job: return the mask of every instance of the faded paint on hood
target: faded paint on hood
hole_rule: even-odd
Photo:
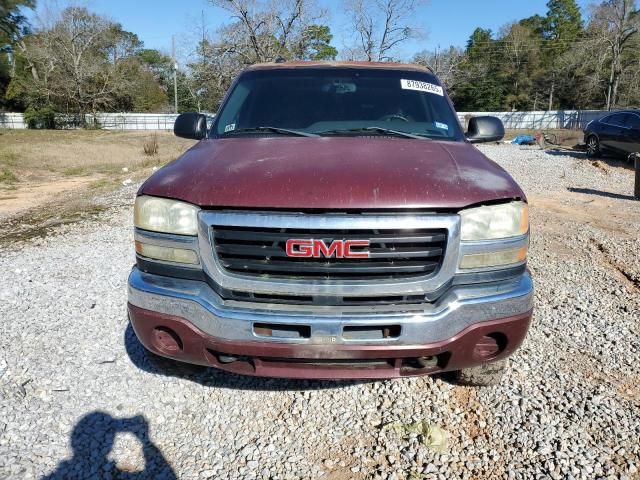
[[[488,201],[526,197],[508,173],[468,143],[412,140],[388,137],[269,137],[245,138],[203,140],[178,159],[161,169],[146,181],[139,193],[183,200],[203,207],[230,207],[260,209],[437,209],[456,209]]]

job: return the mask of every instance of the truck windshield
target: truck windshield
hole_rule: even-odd
[[[407,70],[339,68],[285,68],[249,71],[243,74],[219,112],[212,131],[213,135],[222,138],[262,135],[315,136],[367,136],[380,135],[422,139],[462,140],[463,136],[457,117],[434,75],[423,72]]]

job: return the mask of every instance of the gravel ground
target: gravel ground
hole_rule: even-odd
[[[125,311],[127,274],[132,264],[131,204],[135,190],[128,186],[103,200],[114,207],[94,219],[55,228],[51,235],[1,247],[0,260],[0,478],[263,478],[426,478],[640,478],[640,320],[639,204],[631,199],[633,175],[613,162],[590,162],[586,159],[511,146],[486,146],[481,149],[512,173],[529,195],[532,206],[532,238],[530,262],[537,283],[535,323],[500,387],[479,389],[452,386],[441,379],[424,378],[374,382],[299,382],[250,378],[210,372],[191,378],[169,377],[152,370],[128,325]],[[412,428],[414,422],[424,422],[433,434],[446,432],[446,445],[436,448]]]

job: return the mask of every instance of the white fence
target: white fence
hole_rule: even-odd
[[[177,114],[118,113],[100,113],[95,116],[91,115],[85,115],[85,124],[103,129],[112,130],[172,130]],[[24,129],[28,128],[22,113],[4,113],[0,112],[0,128],[20,129]],[[56,123],[59,128],[68,129],[79,128],[82,124],[80,115],[68,115],[60,114],[56,116]]]
[[[534,129],[538,130],[557,129],[582,129],[591,121],[599,118],[610,112],[598,110],[566,110],[564,111],[539,111],[517,112],[459,112],[458,116],[462,124],[465,125],[465,120],[472,116],[485,115],[495,116],[501,119],[506,129]]]
[[[480,115],[491,115],[500,118],[507,129],[535,129],[539,130],[554,129],[583,129],[589,121],[599,118],[609,112],[596,110],[571,110],[567,111],[498,112],[459,112],[458,117],[464,126],[468,117]],[[97,127],[109,130],[172,130],[176,115],[172,114],[114,113],[101,113],[96,116]],[[0,128],[21,129],[28,128],[21,113],[0,113]],[[81,123],[78,116],[68,115],[57,115],[56,119],[62,128],[78,128]],[[86,124],[94,125],[94,119],[92,115],[86,115]]]
[[[20,113],[4,113],[0,112],[0,128],[17,129],[21,129],[28,128],[24,122],[23,115]]]

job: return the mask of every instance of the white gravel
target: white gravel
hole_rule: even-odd
[[[640,330],[639,203],[629,199],[633,179],[629,171],[514,146],[486,146],[481,149],[512,173],[531,197],[533,235],[530,262],[537,283],[535,323],[500,387],[485,389],[458,388],[440,379],[423,378],[361,383],[299,382],[241,377],[211,371],[195,378],[168,377],[153,371],[129,328],[126,316],[126,277],[134,260],[131,227],[132,186],[123,188],[107,200],[120,205],[92,220],[60,227],[49,236],[6,247],[0,253],[0,478],[217,478],[428,478],[638,478],[640,466]],[[448,444],[443,453],[425,445],[420,435],[380,425],[404,425],[423,420],[447,432]],[[584,215],[595,208],[611,213],[594,219]],[[591,189],[570,195],[567,188]]]

